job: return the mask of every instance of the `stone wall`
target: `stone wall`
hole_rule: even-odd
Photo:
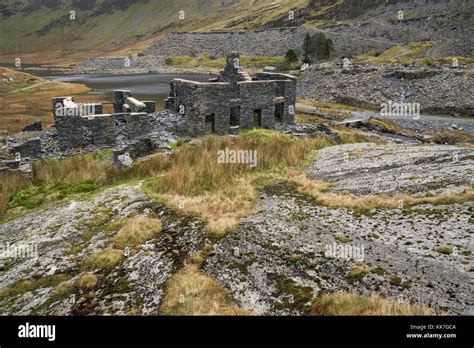
[[[288,74],[272,73],[264,73],[257,73],[253,79],[257,81],[266,80],[276,80],[276,98],[280,98],[274,102],[283,103],[282,110],[281,123],[288,124],[295,124],[295,118],[297,85],[297,81],[296,77]]]
[[[65,150],[71,148],[85,147],[89,145],[107,146],[111,146],[115,144],[115,118],[111,115],[95,115],[97,116],[83,117],[71,117],[63,116],[55,118],[55,126],[57,130],[57,136],[60,149]]]
[[[139,62],[135,58],[131,57],[99,57],[87,60],[80,63],[76,65],[76,68],[81,69],[93,71],[96,70],[112,70],[131,69],[139,67]]]
[[[20,143],[13,143],[8,146],[10,150],[15,156],[19,153],[21,159],[26,157],[34,159],[41,157],[41,142],[40,138],[33,138]]]
[[[254,30],[217,31],[209,32],[191,32],[171,33],[161,38],[143,51],[144,56],[138,58],[138,65],[150,67],[156,65],[164,65],[164,58],[175,56],[187,56],[206,55],[217,58],[225,57],[230,52],[237,51],[246,56],[284,56],[290,48],[301,52],[306,33],[315,34],[318,30],[301,27],[287,27],[274,29]],[[342,35],[328,31],[324,31],[327,37],[333,39],[336,56],[351,56],[364,53],[369,50],[382,51],[394,45],[387,42],[367,37],[362,42],[349,35]]]
[[[131,91],[127,90],[116,90],[113,94],[114,114],[102,114],[102,104],[75,104],[73,97],[57,97],[52,99],[54,120],[60,149],[64,150],[70,148],[85,147],[90,145],[105,146],[114,146],[118,140],[128,141],[133,140],[150,132],[150,126],[149,113],[155,112],[155,102],[151,101],[141,102],[132,97]],[[83,106],[91,106],[91,108],[83,108]]]

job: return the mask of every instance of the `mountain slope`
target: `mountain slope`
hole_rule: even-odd
[[[11,61],[20,54],[24,63],[49,63],[68,65],[82,61],[87,58],[106,55],[119,56],[142,51],[169,32],[199,32],[240,29],[256,29],[301,26],[311,29],[321,29],[338,44],[349,41],[360,46],[356,53],[373,51],[376,56],[391,46],[405,46],[415,42],[431,42],[423,55],[435,57],[442,56],[472,56],[473,39],[472,34],[474,5],[472,1],[454,0],[427,0],[421,4],[414,0],[249,0],[30,0],[9,0],[0,5],[0,61]],[[380,41],[375,50],[366,43]],[[70,19],[70,11],[75,11],[75,19]],[[399,11],[403,11],[403,21],[398,18]],[[339,51],[335,54],[347,56],[347,52]],[[294,18],[290,19],[289,11],[294,11]],[[184,18],[180,19],[180,11],[184,11]],[[345,43],[344,47],[352,47]]]
[[[22,0],[20,1],[9,1],[0,7],[1,18],[0,27],[2,34],[0,41],[1,53],[42,51],[45,50],[68,50],[72,51],[96,49],[115,50],[140,42],[170,31],[187,31],[220,29],[229,25],[233,27],[245,27],[244,22],[257,28],[293,9],[306,6],[309,0],[278,0],[271,2],[264,0],[124,0],[117,1],[107,0],[42,0],[38,1]],[[70,11],[75,11],[75,20],[70,20]],[[180,11],[184,11],[184,19],[179,18]]]

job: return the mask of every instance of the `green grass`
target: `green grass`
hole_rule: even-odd
[[[447,246],[441,246],[436,249],[437,252],[441,254],[450,255],[453,251],[451,247]]]
[[[4,301],[5,299],[14,297],[37,289],[49,287],[56,287],[60,283],[66,280],[66,276],[62,275],[45,276],[35,280],[21,280],[14,283],[4,288],[0,289],[0,301]]]
[[[131,182],[137,179],[152,176],[162,169],[160,161],[154,160],[152,164],[148,161],[139,162],[131,169],[122,169],[115,167],[112,161],[112,151],[108,149],[81,156],[76,156],[63,159],[45,159],[35,162],[33,166],[33,179],[26,184],[17,185],[3,194],[8,197],[7,207],[0,211],[0,218],[7,219],[21,215],[28,211],[40,208],[68,199],[85,199],[91,194],[101,189],[126,182]],[[16,178],[4,178],[13,182]],[[156,155],[156,158],[163,158],[164,155]]]
[[[40,207],[45,204],[57,201],[59,201],[72,194],[85,193],[91,192],[97,189],[97,185],[90,181],[73,184],[68,184],[60,182],[49,183],[44,185],[31,187],[13,194],[9,205],[10,209],[18,207],[23,207],[29,209],[35,209]]]
[[[385,64],[410,64],[414,63],[427,64],[452,64],[453,60],[457,57],[459,64],[474,63],[474,58],[457,56],[437,57],[422,57],[427,48],[435,46],[441,42],[435,41],[423,41],[421,42],[416,42],[408,43],[405,48],[398,45],[394,46],[383,52],[378,56],[374,56],[374,52],[369,52],[355,57],[357,62]]]

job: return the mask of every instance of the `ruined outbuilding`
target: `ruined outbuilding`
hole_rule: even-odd
[[[52,99],[54,120],[58,138],[59,146],[63,150],[71,148],[85,147],[89,145],[102,146],[115,146],[117,137],[120,136],[125,140],[134,140],[146,134],[150,133],[149,114],[155,112],[155,102],[151,101],[147,101],[143,102],[133,98],[131,92],[127,90],[120,90],[113,93],[114,98],[113,102],[114,108],[114,114],[103,114],[103,108],[101,104],[77,104],[72,97],[58,97]]]
[[[236,133],[240,129],[259,127],[271,129],[278,123],[285,124],[293,124],[295,119],[296,87],[297,81],[296,77],[286,74],[267,72],[258,73],[251,77],[240,68],[240,54],[232,53],[227,56],[227,65],[217,78],[205,83],[181,79],[174,79],[171,83],[169,96],[165,101],[165,108],[185,115],[186,119],[188,132],[192,134],[213,133],[221,134]]]

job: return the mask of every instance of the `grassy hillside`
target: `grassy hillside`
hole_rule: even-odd
[[[22,0],[8,2],[0,7],[0,30],[3,34],[0,38],[0,54],[7,55],[18,53],[59,50],[73,52],[84,50],[119,50],[129,46],[139,47],[147,44],[147,41],[169,31],[184,31],[209,30],[227,28],[258,28],[292,10],[305,7],[309,0],[172,0],[122,0],[118,1],[104,0]],[[70,11],[75,11],[75,19],[70,19]],[[180,11],[184,11],[184,19],[179,18]]]
[[[121,0],[4,0],[0,5],[0,63],[13,62],[16,57],[20,57],[23,63],[48,64],[66,66],[80,62],[88,58],[105,55],[124,55],[141,51],[167,32],[249,29],[300,25],[311,28],[323,28],[326,32],[335,34],[345,40],[360,40],[362,45],[368,38],[374,38],[394,46],[430,40],[435,44],[429,47],[416,47],[429,57],[470,56],[472,51],[466,38],[470,36],[473,6],[461,0],[449,0],[431,1],[422,6],[411,0],[369,0],[359,1],[337,0]],[[388,52],[403,56],[418,53],[410,47],[406,52]],[[396,20],[396,14],[402,8],[406,19],[402,22]],[[289,20],[289,11],[294,11],[294,20]],[[180,17],[180,11],[184,11],[184,17]],[[75,18],[70,19],[72,10]]]
[[[67,95],[74,96],[75,100],[79,102],[102,102],[106,101],[103,96],[97,95],[85,95],[90,90],[84,85],[80,84],[46,80],[26,73],[11,69],[0,68],[0,75],[2,79],[0,83],[0,104],[2,107],[0,110],[0,133],[6,131],[10,133],[14,133],[18,132],[26,125],[36,120],[42,120],[45,127],[53,123],[51,98],[60,95]],[[110,110],[103,110],[106,112],[112,111]]]

